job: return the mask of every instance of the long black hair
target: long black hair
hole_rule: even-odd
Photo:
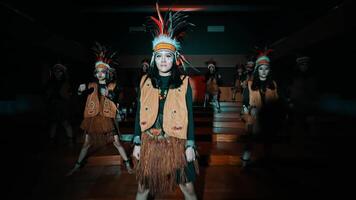
[[[276,88],[274,84],[274,80],[272,78],[272,71],[270,67],[269,71],[270,70],[265,81],[264,80],[266,88],[260,88],[261,84],[262,81],[259,78],[258,69],[261,65],[257,67],[257,68],[253,73],[253,80],[251,88],[252,90],[267,89],[275,90]]]
[[[171,69],[171,74],[169,82],[169,88],[173,89],[176,88],[180,87],[182,84],[185,77],[186,79],[187,74],[183,69],[183,68],[178,66],[175,61],[175,59],[174,59],[172,68]],[[154,88],[158,88],[160,85],[160,79],[159,72],[157,66],[155,62],[153,62],[153,66],[149,67],[147,73],[147,78],[150,78],[153,86]],[[183,76],[183,78],[180,77]]]

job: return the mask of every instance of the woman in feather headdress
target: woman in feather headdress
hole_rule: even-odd
[[[84,112],[84,118],[80,127],[85,131],[85,140],[77,161],[74,167],[67,175],[70,175],[81,167],[83,161],[87,154],[88,149],[90,148],[93,142],[99,143],[108,142],[113,142],[113,144],[119,152],[129,173],[132,173],[132,171],[129,160],[122,146],[119,141],[119,128],[115,122],[116,113],[118,109],[114,102],[117,95],[117,86],[115,80],[115,70],[110,66],[117,63],[114,60],[116,52],[111,52],[106,48],[98,43],[96,45],[93,49],[96,55],[96,60],[94,74],[96,80],[88,84],[81,84],[78,89],[78,95],[87,95],[87,99]]]
[[[206,90],[204,102],[204,108],[205,108],[207,103],[209,103],[210,99],[211,96],[213,100],[214,101],[216,110],[219,112],[220,112],[220,106],[219,97],[220,91],[219,87],[221,79],[221,75],[217,73],[216,67],[216,63],[214,60],[210,59],[210,60],[206,62],[208,69],[207,73],[205,75],[206,86]]]
[[[268,54],[273,51],[270,49],[256,51],[259,53],[255,62],[255,67],[253,72],[253,76],[252,80],[247,80],[247,87],[243,94],[243,118],[246,123],[247,135],[251,136],[259,131],[258,120],[259,113],[263,107],[276,101],[279,97],[277,90],[277,86],[276,82],[272,79],[270,60]],[[251,150],[252,144],[250,139],[244,149],[242,157],[242,163],[244,168],[250,161],[251,157]]]
[[[173,13],[169,10],[164,19],[161,16],[158,4],[156,4],[156,8],[158,15],[158,19],[151,16],[146,27],[153,35],[153,54],[147,74],[142,77],[140,84],[135,126],[134,147],[133,156],[138,160],[137,169],[138,190],[136,199],[147,199],[149,193],[156,195],[166,191],[173,191],[175,186],[179,185],[186,199],[196,199],[193,183],[195,179],[198,168],[196,157],[194,134],[194,128],[192,106],[192,90],[189,83],[189,78],[184,70],[190,65],[181,53],[181,37],[186,30],[192,25],[185,20],[187,16],[180,12]]]
[[[242,93],[242,82],[244,79],[244,68],[242,64],[237,64],[236,67],[236,72],[234,76],[234,85],[232,89],[232,101],[235,101],[237,93]]]

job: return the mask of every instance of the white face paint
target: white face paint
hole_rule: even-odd
[[[209,64],[208,67],[210,73],[214,73],[215,69],[215,65],[213,64]]]
[[[99,81],[105,80],[106,78],[106,73],[107,73],[106,69],[101,68],[97,68],[96,70],[96,74],[95,75]]]
[[[174,57],[174,55],[172,51],[166,50],[161,50],[155,53],[155,62],[158,69],[160,75],[163,76],[167,76],[171,75],[171,69],[173,65]]]
[[[270,67],[267,65],[262,65],[258,67],[258,69],[259,79],[263,81],[266,80],[268,75],[270,71]]]

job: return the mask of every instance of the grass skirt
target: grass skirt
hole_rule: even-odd
[[[140,159],[136,167],[136,178],[141,185],[149,189],[151,193],[156,194],[168,191],[173,191],[178,184],[190,182],[193,176],[194,178],[198,170],[198,164],[197,160],[188,167],[185,155],[185,146],[186,140],[172,137],[158,139],[142,132]]]
[[[92,139],[93,143],[107,143],[112,142],[114,141],[114,137],[113,137],[116,130],[113,119],[99,115],[97,115],[97,116],[89,118],[84,118],[84,119],[81,124],[80,128],[84,130],[86,134],[90,134],[89,135]]]

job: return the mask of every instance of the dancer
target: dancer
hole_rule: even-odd
[[[110,77],[110,71],[113,76],[113,68],[109,65],[116,64],[114,60],[116,52],[111,53],[107,48],[97,43],[94,49],[96,56],[96,60],[94,74],[96,80],[88,84],[81,84],[78,89],[78,95],[88,95],[84,112],[84,118],[81,124],[81,129],[83,129],[85,134],[85,140],[79,155],[79,157],[73,169],[67,175],[71,175],[81,167],[83,161],[87,154],[88,150],[92,145],[93,142],[100,143],[113,142],[113,144],[118,151],[124,161],[126,168],[129,173],[133,172],[130,165],[130,161],[127,156],[126,153],[119,140],[119,130],[115,119],[117,110],[117,106],[113,101],[116,97],[115,88],[117,87],[115,82],[112,82],[112,77]]]
[[[182,34],[191,24],[186,21],[186,15],[179,12],[175,13],[169,12],[164,20],[161,16],[158,4],[155,4],[159,19],[151,17],[147,27],[154,34],[153,47],[153,53],[147,75],[143,76],[140,83],[140,87],[136,117],[133,155],[138,161],[137,169],[138,191],[135,199],[147,199],[149,193],[156,195],[166,191],[172,191],[178,184],[186,199],[192,200],[197,198],[194,189],[193,181],[196,179],[196,174],[198,170],[195,147],[192,101],[192,90],[189,84],[189,78],[184,70],[189,64],[188,62],[180,52],[181,48],[180,41]]]

